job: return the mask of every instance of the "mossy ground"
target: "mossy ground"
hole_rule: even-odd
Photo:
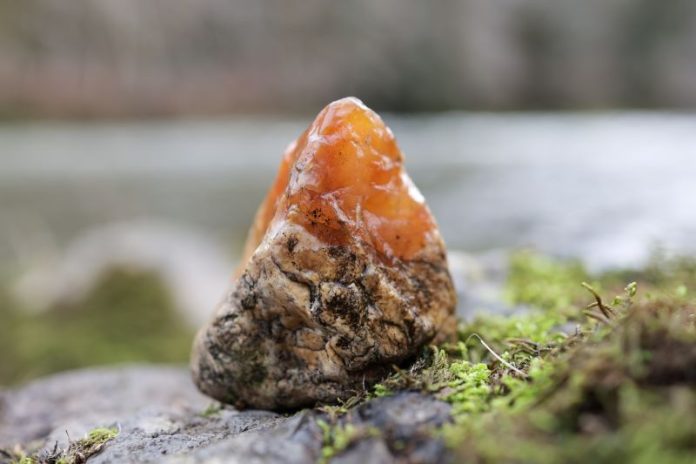
[[[11,385],[47,374],[80,367],[137,361],[186,363],[188,359],[193,333],[182,321],[170,297],[169,291],[153,273],[115,269],[104,274],[92,291],[80,300],[37,314],[10,298],[10,292],[0,286],[0,385]]]
[[[406,389],[425,391],[452,404],[453,424],[432,432],[446,441],[456,462],[524,462],[547,463],[589,462],[692,463],[696,458],[696,266],[692,260],[661,261],[635,272],[618,272],[592,277],[576,262],[558,262],[533,253],[524,252],[513,255],[506,293],[510,303],[528,306],[528,311],[507,317],[484,315],[460,327],[458,344],[429,348],[408,370],[399,370],[363,397],[382,396]],[[345,425],[337,421],[336,432],[324,427],[324,456],[334,456],[363,435],[352,429],[346,444]],[[340,407],[325,408],[331,420],[352,406],[358,399]],[[601,295],[613,295],[617,297],[603,300]]]
[[[452,404],[453,421],[442,429],[432,430],[433,436],[446,442],[455,462],[529,462],[552,463],[583,462],[692,463],[696,456],[696,259],[657,261],[640,271],[614,272],[596,276],[588,274],[579,263],[555,261],[533,253],[522,252],[512,255],[505,296],[511,304],[527,308],[511,316],[490,315],[481,307],[481,315],[460,327],[457,344],[427,348],[414,363],[397,370],[383,382],[339,406],[327,406],[321,427],[323,443],[322,458],[325,462],[364,439],[374,438],[380,430],[356,428],[340,417],[361,402],[403,390],[422,391]],[[16,309],[7,296],[0,293],[0,382],[12,382],[67,368],[129,360],[186,361],[191,333],[179,322],[165,289],[153,275],[114,271],[83,301],[34,317]],[[215,415],[217,406],[203,412],[204,416]]]
[[[82,438],[75,441],[71,441],[69,445],[66,449],[58,449],[57,445],[51,450],[45,450],[36,454],[28,455],[19,448],[10,451],[0,449],[0,463],[17,464],[83,464],[92,456],[98,454],[108,442],[114,439],[119,433],[118,428],[111,428],[104,427],[94,429],[89,432]]]

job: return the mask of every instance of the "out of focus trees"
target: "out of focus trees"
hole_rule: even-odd
[[[349,94],[359,95],[379,110],[406,110],[646,107],[696,107],[696,2],[683,0],[442,0],[433,3],[419,0],[358,0],[349,2],[265,0],[22,0],[0,0],[0,112],[8,116],[129,116],[256,111],[314,111],[329,100]]]

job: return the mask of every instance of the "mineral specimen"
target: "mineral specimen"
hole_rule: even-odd
[[[237,406],[279,410],[292,409],[346,398],[382,377],[391,367],[412,359],[425,344],[447,340],[455,332],[455,294],[447,263],[445,247],[431,213],[403,167],[403,157],[390,130],[377,115],[355,98],[346,98],[329,104],[296,142],[287,149],[276,180],[258,212],[248,238],[244,256],[234,286],[216,312],[212,321],[197,335],[192,358],[193,377],[200,390],[214,398]]]

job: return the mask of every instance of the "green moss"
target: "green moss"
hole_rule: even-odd
[[[339,423],[331,424],[322,420],[318,420],[317,424],[321,430],[322,434],[322,445],[321,456],[319,460],[320,463],[328,463],[333,458],[350,447],[354,443],[360,440],[371,437],[379,436],[379,431],[371,427],[358,427],[348,423],[344,424]]]
[[[201,417],[213,417],[219,414],[224,408],[224,406],[220,403],[215,402],[208,405],[208,406],[205,410],[200,413]]]
[[[117,437],[119,431],[115,428],[98,428],[89,432],[85,437],[70,444],[67,450],[62,451],[58,457],[52,461],[57,464],[77,464],[86,462],[88,458],[100,452],[107,443]]]
[[[67,449],[58,450],[57,446],[52,450],[42,451],[33,455],[29,455],[21,449],[9,450],[0,449],[0,462],[4,463],[6,462],[14,464],[80,464],[86,462],[90,457],[99,453],[107,443],[118,436],[119,430],[115,428],[110,428],[102,427],[91,430],[85,437],[73,442],[71,441]]]
[[[696,377],[696,302],[692,266],[684,261],[620,275],[639,281],[620,285],[617,273],[591,277],[576,263],[555,262],[526,253],[514,256],[508,291],[511,302],[528,304],[529,311],[509,317],[486,315],[460,328],[458,344],[427,349],[409,369],[397,371],[374,388],[372,396],[384,396],[406,389],[428,392],[452,404],[454,423],[441,432],[460,462],[689,462],[696,452],[696,416],[692,413],[696,399]],[[619,294],[613,298],[602,298],[613,293]]]
[[[511,255],[509,265],[509,273],[505,290],[505,296],[510,304],[526,304],[542,310],[565,313],[572,310],[577,300],[583,296],[578,283],[589,280],[589,276],[579,261],[564,261],[554,260],[531,251],[519,251]]]
[[[486,364],[480,363],[473,364],[467,361],[455,361],[450,364],[449,370],[452,374],[453,378],[447,385],[452,391],[445,396],[446,400],[453,404],[453,416],[458,417],[464,414],[482,412],[488,408],[488,399],[491,393],[491,387],[489,383],[491,372]]]
[[[37,314],[21,307],[0,287],[0,317],[3,322],[0,326],[0,384],[12,384],[50,373],[85,366],[136,361],[171,362],[187,362],[193,333],[182,321],[173,304],[168,290],[154,274],[115,269],[103,276],[92,291],[81,300],[54,308],[45,313]]]
[[[687,292],[674,292],[674,281],[684,276],[668,278],[668,270],[664,274],[645,283],[652,295],[636,298],[637,284],[629,284],[622,295],[607,303],[595,291],[596,287],[615,288],[614,276],[600,277],[597,284],[586,292],[586,310],[572,302],[574,311],[558,310],[564,315],[558,319],[550,305],[540,311],[554,321],[552,325],[565,320],[576,326],[567,336],[560,336],[546,325],[538,326],[538,315],[533,312],[519,317],[528,319],[526,324],[506,323],[486,319],[476,330],[493,340],[503,359],[512,360],[527,375],[523,378],[490,356],[482,355],[491,372],[488,379],[489,396],[483,400],[475,396],[479,409],[455,408],[457,424],[444,430],[447,441],[457,454],[457,459],[466,462],[689,462],[696,451],[696,417],[691,412],[696,401],[693,373],[696,369],[696,302],[687,298]],[[455,405],[472,401],[466,396],[452,398]],[[535,344],[517,341],[520,332]],[[556,299],[538,298],[547,303]]]
[[[528,371],[532,381],[505,382],[508,390],[491,401],[490,408],[482,414],[461,418],[456,425],[445,432],[449,442],[462,461],[497,462],[689,462],[696,450],[696,418],[692,413],[696,398],[690,374],[696,366],[696,356],[686,348],[696,343],[695,310],[693,306],[677,304],[673,301],[653,301],[635,304],[611,321],[613,327],[599,335],[591,332],[564,352],[545,358],[537,358]],[[650,351],[651,356],[632,356]],[[503,438],[507,446],[498,446]]]
[[[381,383],[378,384],[373,387],[373,395],[378,398],[381,397],[391,396],[394,392],[385,385]]]
[[[354,407],[362,403],[371,396],[367,392],[362,391],[344,401],[339,400],[339,404],[323,405],[317,408],[318,410],[327,414],[331,423],[335,423],[339,417],[345,414]]]

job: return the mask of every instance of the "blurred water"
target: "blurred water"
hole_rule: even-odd
[[[452,114],[433,116],[386,116],[405,152],[409,171],[429,201],[450,247],[471,251],[530,246],[555,254],[579,256],[594,267],[638,265],[658,245],[681,252],[696,251],[696,115],[649,113],[554,114]],[[110,222],[153,217],[200,231],[202,236],[223,242],[229,254],[235,256],[257,206],[272,178],[283,149],[307,124],[309,119],[239,119],[223,120],[119,123],[37,123],[0,126],[0,259],[11,266],[28,256],[59,251],[80,233]]]

